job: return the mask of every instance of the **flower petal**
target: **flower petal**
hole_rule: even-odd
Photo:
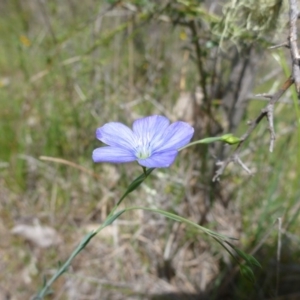
[[[166,168],[170,166],[174,161],[178,153],[178,151],[176,150],[170,150],[172,151],[158,152],[157,152],[149,157],[150,158],[142,159],[138,159],[138,163],[143,166],[145,167],[152,168]]]
[[[152,115],[154,116],[150,116],[139,119],[133,122],[133,131],[137,137],[138,138],[146,139],[152,143],[156,140],[160,138],[169,125],[170,122],[166,117],[157,115]]]
[[[159,152],[171,150],[177,150],[182,147],[189,143],[194,133],[194,128],[192,127],[187,123],[180,121],[179,121],[170,125],[164,133],[163,137],[161,139],[163,140],[163,144],[157,146],[154,150],[154,152],[158,151]]]
[[[118,122],[110,122],[101,127],[96,130],[96,135],[97,139],[110,146],[124,148],[128,150],[130,150],[134,148],[135,142],[134,134],[133,134],[132,130],[123,124]]]
[[[131,162],[136,160],[136,157],[129,151],[123,148],[111,147],[107,146],[109,147],[101,147],[94,150],[92,155],[93,161],[97,163],[100,162],[121,163]]]

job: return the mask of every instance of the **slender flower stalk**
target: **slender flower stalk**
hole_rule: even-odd
[[[148,168],[165,168],[170,166],[174,161],[178,153],[178,150],[189,143],[194,133],[194,129],[187,123],[180,121],[170,124],[170,122],[165,116],[154,115],[139,119],[133,122],[132,129],[119,122],[110,122],[101,127],[96,130],[96,138],[109,146],[100,147],[94,150],[92,155],[94,162],[124,163],[136,161],[142,166]]]
[[[193,135],[194,130],[191,126],[184,122],[176,122],[170,125],[169,120],[162,116],[155,115],[136,120],[133,124],[132,130],[121,123],[111,122],[97,129],[96,134],[97,138],[108,145],[108,146],[95,149],[93,153],[93,161],[98,162],[123,163],[137,160],[143,169],[143,173],[132,182],[104,221],[97,229],[92,231],[85,236],[66,261],[43,286],[37,295],[32,298],[34,300],[42,300],[49,292],[51,286],[61,275],[67,271],[73,260],[88,244],[94,236],[98,234],[101,230],[111,224],[126,211],[141,209],[158,213],[178,222],[182,222],[195,227],[212,237],[219,243],[236,259],[231,252],[226,243],[247,263],[244,265],[240,264],[241,271],[251,279],[255,277],[254,276],[250,266],[260,266],[258,262],[251,256],[246,254],[228,242],[225,237],[201,226],[189,220],[166,211],[162,210],[144,207],[131,207],[126,209],[118,210],[121,203],[127,196],[139,187],[156,168],[168,167],[173,163],[179,151],[196,144],[209,143],[217,141],[221,141],[230,144],[235,144],[241,141],[231,134],[227,134],[220,137],[210,137],[188,144]]]

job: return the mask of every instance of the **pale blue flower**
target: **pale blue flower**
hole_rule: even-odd
[[[189,143],[195,130],[187,123],[180,121],[170,124],[170,122],[165,116],[154,115],[139,119],[133,122],[132,130],[123,124],[118,122],[110,122],[101,127],[96,130],[96,138],[109,146],[95,149],[92,155],[94,162],[126,163],[137,160],[140,165],[150,168],[160,168],[169,167],[174,161],[178,153],[178,149]]]

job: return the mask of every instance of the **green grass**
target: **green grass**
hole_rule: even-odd
[[[113,166],[94,165],[91,160],[92,150],[100,145],[94,134],[96,128],[110,121],[119,121],[129,125],[138,117],[156,113],[170,115],[181,91],[179,83],[183,66],[186,66],[186,90],[191,91],[199,84],[194,54],[183,64],[184,48],[193,46],[179,36],[185,28],[156,20],[146,22],[147,10],[135,14],[135,24],[131,25],[132,18],[118,13],[126,11],[117,8],[110,13],[97,18],[98,12],[107,9],[106,1],[81,3],[74,1],[61,3],[49,2],[46,7],[33,1],[28,5],[15,0],[4,3],[0,21],[1,46],[0,51],[0,220],[0,263],[6,271],[0,274],[1,287],[7,288],[15,299],[26,299],[33,295],[42,284],[43,276],[50,277],[58,262],[66,259],[89,227],[99,225],[133,179],[142,172],[136,164]],[[274,295],[276,282],[277,218],[283,217],[282,254],[282,268],[279,291],[283,295],[289,293],[294,282],[289,274],[300,275],[291,266],[299,267],[299,181],[300,177],[298,107],[295,93],[290,91],[283,98],[293,99],[293,104],[277,104],[274,115],[277,137],[274,152],[269,154],[269,136],[266,120],[262,121],[244,147],[245,153],[243,160],[256,174],[251,178],[236,165],[230,165],[222,178],[216,198],[212,203],[205,203],[206,190],[211,178],[201,172],[202,161],[199,152],[206,153],[200,145],[196,152],[191,149],[181,153],[172,168],[167,170],[156,170],[141,188],[125,200],[124,206],[141,205],[169,210],[199,223],[203,213],[208,212],[204,226],[225,234],[239,237],[239,247],[248,254],[258,245],[255,256],[263,266],[261,270],[255,270],[256,286],[252,285],[239,275],[233,276],[234,299],[255,299]],[[132,211],[122,215],[121,220],[99,235],[75,260],[72,268],[52,287],[57,294],[62,293],[61,299],[68,299],[67,293],[76,292],[94,299],[119,299],[124,295],[139,295],[143,299],[142,289],[150,282],[152,287],[149,293],[166,292],[170,287],[191,293],[202,290],[214,295],[235,266],[225,251],[213,241],[182,225],[176,228],[173,222],[151,212]],[[12,235],[9,231],[17,224],[30,224],[37,218],[41,224],[55,228],[63,242],[48,249],[41,249],[20,237]],[[274,83],[281,84],[288,73],[288,59],[281,53],[282,74],[262,83],[262,78],[278,66],[268,51],[256,79],[256,91],[268,92]],[[159,277],[158,267],[163,265],[169,242],[171,246],[168,258],[172,260],[176,275],[169,283]],[[253,100],[249,105],[245,118],[236,132],[242,134],[247,127],[246,120],[255,118],[266,103]],[[96,173],[99,179],[67,165],[40,160],[39,156],[49,156],[70,161]],[[64,291],[66,280],[70,285],[69,291]],[[224,71],[224,77],[230,73],[230,68]],[[207,164],[207,168],[214,163],[211,159]]]

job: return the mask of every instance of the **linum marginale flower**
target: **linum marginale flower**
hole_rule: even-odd
[[[101,127],[96,130],[96,138],[109,146],[100,147],[94,150],[92,155],[94,162],[124,163],[136,161],[143,167],[152,168],[165,168],[170,166],[174,161],[178,153],[178,149],[189,143],[195,130],[187,123],[180,121],[170,124],[170,122],[165,116],[154,115],[135,120],[132,125],[132,129],[121,123],[117,122],[110,122]]]

